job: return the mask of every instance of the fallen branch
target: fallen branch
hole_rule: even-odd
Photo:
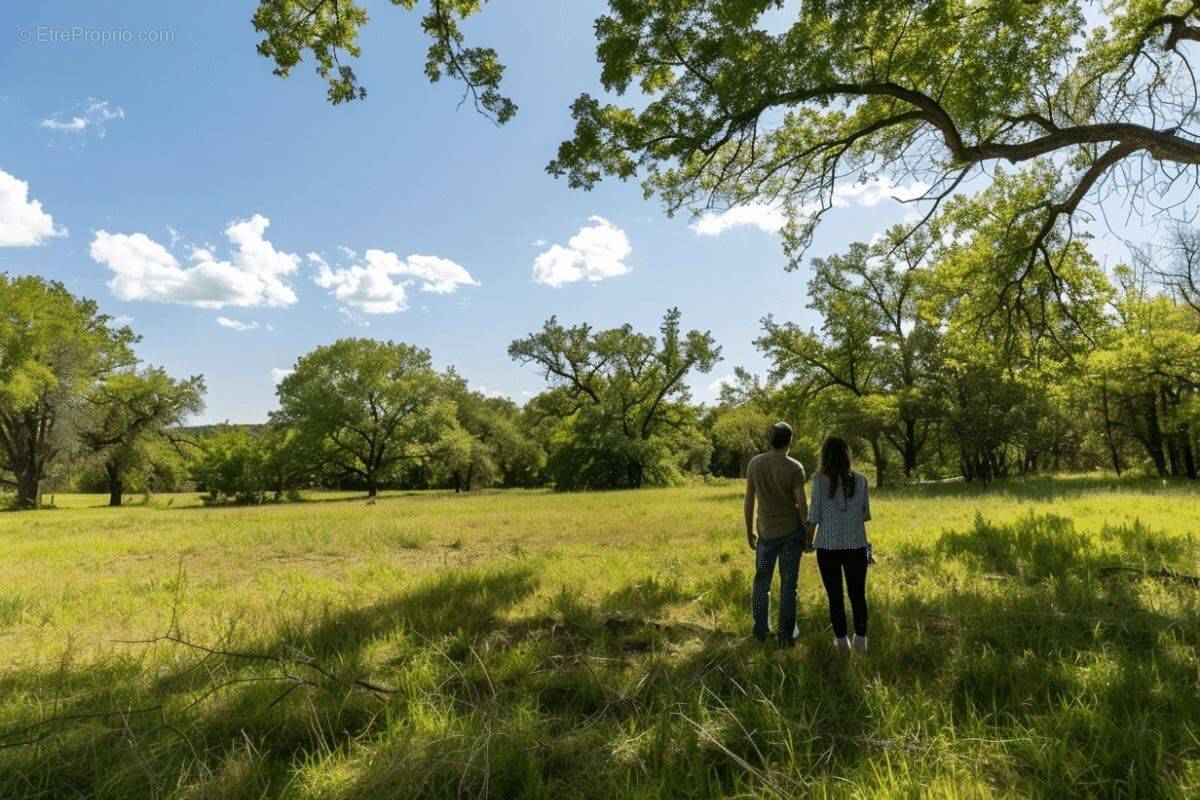
[[[302,655],[292,658],[265,653],[226,650],[210,647],[190,641],[174,635],[168,634],[147,639],[135,640],[114,640],[115,642],[125,644],[156,644],[164,641],[202,652],[209,656],[215,655],[224,657],[259,661],[276,664],[283,671],[283,679],[294,681],[297,685],[308,685],[320,688],[318,683],[294,674],[289,670],[289,666],[302,666],[315,672],[331,684],[338,685],[382,695],[397,694],[399,690],[362,679],[352,678],[347,679],[335,675],[310,656]]]
[[[237,685],[256,683],[290,683],[266,708],[273,708],[301,687],[311,687],[333,692],[339,688],[369,692],[379,698],[387,695],[398,694],[399,690],[362,679],[339,677],[311,657],[300,655],[292,658],[264,653],[226,650],[195,643],[174,635],[165,635],[141,640],[113,640],[122,644],[152,644],[167,642],[205,653],[203,660],[214,656],[262,662],[278,666],[280,674],[235,678],[221,682],[209,687],[197,698],[183,707],[182,711],[187,712],[222,690]],[[128,732],[128,721],[131,716],[156,713],[160,716],[160,724],[155,730],[166,728],[184,735],[167,721],[164,703],[145,707],[80,712],[58,715],[6,731],[0,731],[0,750],[34,744],[50,735],[45,733],[11,742],[16,737],[36,732],[58,723],[119,717]],[[298,668],[309,670],[316,675],[304,676]],[[191,665],[182,674],[189,672],[199,665]]]
[[[1100,575],[1109,575],[1119,572],[1128,572],[1162,580],[1177,580],[1200,588],[1200,577],[1194,576],[1165,569],[1158,569],[1154,570],[1120,565],[1111,565],[1100,569]]]

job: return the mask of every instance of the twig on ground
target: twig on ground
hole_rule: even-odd
[[[1177,580],[1191,585],[1200,587],[1200,577],[1177,572],[1166,569],[1149,569],[1120,565],[1112,565],[1100,568],[1100,574],[1109,575],[1121,572],[1128,572],[1162,580]]]

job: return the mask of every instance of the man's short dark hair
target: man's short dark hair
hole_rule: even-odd
[[[772,449],[781,449],[790,445],[793,437],[793,429],[788,423],[780,421],[774,424],[771,429],[769,438]]]

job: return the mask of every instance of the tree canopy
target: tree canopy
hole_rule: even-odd
[[[123,491],[132,471],[147,466],[150,460],[150,450],[155,440],[166,436],[169,428],[180,426],[190,414],[199,413],[203,408],[204,384],[202,376],[194,376],[181,380],[172,379],[161,367],[122,371],[105,377],[88,396],[93,418],[82,435],[91,450],[102,457],[110,495],[110,505],[121,506]]]
[[[325,443],[327,465],[339,473],[360,479],[372,497],[399,464],[428,457],[444,432],[455,424],[455,405],[448,395],[446,376],[434,370],[429,352],[406,344],[363,339],[343,339],[303,356],[277,389],[280,408],[272,421]]]
[[[611,0],[595,26],[602,86],[626,104],[581,94],[571,107],[576,129],[549,165],[550,172],[586,189],[607,176],[642,179],[647,194],[658,194],[669,213],[767,203],[786,209],[785,243],[793,264],[799,262],[842,183],[871,178],[907,188],[929,223],[952,195],[979,190],[984,171],[996,165],[1037,166],[1050,175],[1007,219],[1020,221],[1009,238],[1022,268],[987,278],[1011,289],[1021,306],[1024,282],[1036,264],[1053,275],[1057,269],[1055,240],[1073,237],[1077,218],[1108,191],[1153,210],[1178,201],[1180,184],[1195,185],[1200,144],[1193,132],[1200,100],[1191,62],[1200,33],[1200,3],[1190,0],[1117,0],[1103,4],[1079,0],[821,0],[793,4],[778,0]],[[338,103],[364,94],[338,53],[358,57],[357,35],[368,14],[355,0],[261,0],[253,24],[266,37],[258,49],[287,75],[307,53],[330,84],[330,99]],[[426,69],[430,79],[457,78],[481,112],[502,123],[517,109],[501,92],[502,66],[495,50],[465,46],[458,23],[483,10],[487,0],[431,0],[421,24],[431,40]],[[416,0],[394,0],[410,11]]]
[[[57,461],[79,447],[79,432],[84,429],[87,398],[99,381],[135,363],[131,347],[136,338],[130,328],[113,326],[93,301],[73,297],[60,283],[29,276],[11,278],[0,273],[0,403],[0,481],[15,488],[17,506],[32,509],[41,504],[41,485]]]
[[[649,474],[663,468],[662,441],[695,421],[686,405],[691,395],[685,380],[691,372],[708,373],[720,358],[720,348],[709,333],[696,330],[682,333],[678,308],[666,312],[657,337],[636,332],[630,325],[597,331],[585,323],[567,328],[552,317],[540,331],[510,344],[509,355],[520,363],[535,365],[550,383],[552,389],[538,400],[536,413],[568,423],[576,432],[569,436],[562,434],[549,459],[562,465],[560,483],[579,480],[591,487],[642,486]]]

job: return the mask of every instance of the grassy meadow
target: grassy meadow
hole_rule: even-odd
[[[1112,565],[1200,574],[1200,490],[1181,484],[1081,477],[997,485],[913,487],[874,493],[871,653],[843,665],[833,656],[824,600],[812,555],[801,562],[799,645],[787,651],[749,639],[750,554],[743,539],[740,485],[731,482],[632,492],[557,495],[543,492],[395,493],[370,506],[351,494],[322,494],[302,503],[248,508],[204,508],[195,495],[156,496],[147,504],[109,510],[100,496],[59,495],[53,511],[0,514],[0,797],[63,798],[702,797],[1200,797],[1200,588],[1175,577],[1104,571]]]

